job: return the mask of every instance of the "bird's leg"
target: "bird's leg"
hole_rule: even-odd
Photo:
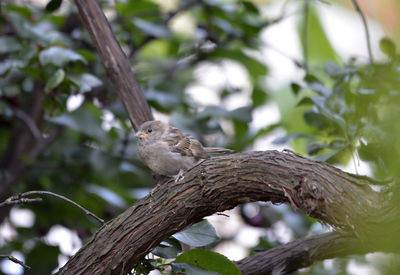
[[[175,182],[175,183],[179,181],[184,179],[183,173],[184,175],[184,170],[180,169],[178,173],[178,174],[173,177]]]

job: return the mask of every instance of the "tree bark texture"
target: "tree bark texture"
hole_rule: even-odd
[[[126,274],[147,254],[159,243],[175,233],[211,214],[230,209],[242,203],[254,201],[270,201],[274,203],[287,203],[303,211],[308,215],[334,227],[340,232],[349,234],[360,241],[368,243],[368,247],[374,247],[371,238],[375,238],[376,232],[372,230],[385,214],[385,220],[399,220],[398,211],[385,202],[386,196],[372,190],[365,179],[346,173],[327,164],[311,160],[291,152],[264,151],[234,154],[207,159],[187,172],[183,180],[176,182],[171,181],[163,185],[156,186],[150,195],[142,199],[116,218],[103,226],[84,247],[79,250],[57,274]],[[246,261],[241,261],[242,267],[246,267]],[[246,270],[242,269],[244,274],[252,274]]]
[[[99,54],[103,64],[108,74],[114,85],[119,96],[127,111],[132,124],[135,131],[143,122],[154,119],[143,94],[133,75],[129,62],[125,54],[122,50],[114,35],[108,22],[97,1],[93,0],[75,0],[80,15],[85,26],[89,32]]]

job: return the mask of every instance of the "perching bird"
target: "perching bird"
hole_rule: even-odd
[[[135,136],[138,138],[138,152],[141,159],[150,169],[158,174],[169,176],[176,176],[175,180],[178,180],[182,173],[196,164],[201,160],[209,158],[209,154],[219,154],[230,153],[234,151],[225,148],[203,147],[201,143],[190,135],[186,135],[176,128],[165,124],[160,121],[147,121],[140,126]]]

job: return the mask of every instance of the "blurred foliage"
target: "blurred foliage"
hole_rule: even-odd
[[[303,114],[306,123],[313,127],[307,136],[303,131],[302,135],[308,139],[307,152],[311,155],[316,155],[316,159],[333,163],[346,163],[350,157],[370,162],[377,177],[399,176],[398,164],[397,160],[400,153],[400,149],[397,138],[400,133],[400,129],[397,122],[400,117],[398,106],[400,102],[400,57],[393,42],[387,38],[383,38],[380,43],[382,51],[387,55],[387,60],[374,63],[360,64],[355,58],[345,64],[339,65],[333,62],[325,63],[324,77],[329,76],[330,80],[324,81],[316,74],[308,73],[304,78],[303,91],[299,91],[298,85],[293,86],[293,91],[299,98],[298,106],[313,106]]]
[[[313,1],[298,1],[299,10],[308,11],[299,21],[298,32],[306,59],[300,66],[305,72],[303,81],[288,86],[272,95],[264,81],[268,73],[267,63],[261,56],[260,32],[286,17],[269,19],[262,12],[263,6],[250,1],[188,0],[177,1],[174,7],[148,0],[101,2],[116,36],[131,62],[134,73],[154,111],[169,117],[172,124],[195,136],[208,145],[224,146],[240,151],[251,148],[252,144],[280,128],[288,135],[275,139],[276,144],[290,144],[298,151],[335,164],[345,164],[352,158],[369,161],[377,177],[397,176],[400,145],[396,139],[398,135],[400,71],[398,49],[388,37],[381,41],[381,48],[386,57],[372,64],[355,59],[344,62],[339,58],[326,36]],[[1,2],[0,29],[0,148],[2,167],[13,164],[8,153],[19,124],[25,124],[23,135],[34,136],[29,115],[31,106],[40,106],[40,117],[33,122],[44,137],[62,128],[61,136],[37,159],[31,159],[25,151],[15,157],[31,165],[13,191],[46,190],[67,196],[106,220],[113,218],[149,191],[154,185],[149,171],[137,158],[135,140],[125,111],[105,73],[87,32],[82,26],[75,6],[65,1],[51,0],[44,8]],[[35,212],[35,224],[26,229],[8,221],[17,233],[12,240],[0,239],[0,255],[17,251],[23,254],[33,273],[47,274],[57,266],[60,249],[49,244],[45,237],[52,226],[58,224],[75,231],[84,242],[98,229],[98,224],[77,209],[62,201],[46,198],[41,203],[25,206]],[[226,240],[217,237],[214,229],[205,221],[167,239],[152,251],[161,258],[147,257],[136,270],[146,273],[154,269],[215,274],[221,271],[212,262],[223,256],[202,250],[181,254],[173,265],[165,265],[165,259],[175,258],[182,250],[179,240],[200,248],[212,248]],[[294,239],[315,231],[316,222],[284,206],[254,204],[250,215],[243,205],[240,211],[244,221],[250,226],[266,228],[269,233],[261,238],[258,245],[250,249],[251,253],[278,245],[284,241],[277,234],[277,225],[283,224]],[[222,104],[242,93],[248,97],[237,109],[223,104],[206,105],[195,100],[187,91],[191,86],[198,84],[197,71],[201,66],[215,65],[221,68],[227,60],[241,68],[248,79],[249,87],[236,87],[227,81],[212,90]],[[279,105],[281,121],[259,129],[251,127],[254,111],[272,102]],[[329,273],[321,263],[306,271],[311,274]],[[230,261],[221,258],[230,274]],[[336,269],[345,270],[346,258]],[[2,169],[0,176],[6,179],[8,171]]]

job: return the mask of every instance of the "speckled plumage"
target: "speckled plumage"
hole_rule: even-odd
[[[186,170],[194,166],[199,160],[209,158],[209,153],[215,152],[222,153],[232,152],[228,149],[218,148],[204,148],[199,141],[189,135],[186,135],[176,128],[165,124],[159,121],[147,121],[141,125],[136,135],[138,139],[138,153],[143,162],[153,171],[162,175],[172,176],[176,175],[182,170]]]

